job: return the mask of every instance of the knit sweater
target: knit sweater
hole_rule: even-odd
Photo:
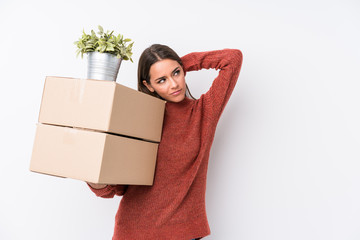
[[[159,143],[156,167],[153,186],[120,185],[108,186],[102,189],[90,188],[98,197],[111,198],[115,195],[122,196],[117,214],[116,213],[113,240],[189,240],[195,238],[204,237],[210,234],[210,230],[207,219],[205,204],[206,181],[210,149],[213,141],[217,123],[234,88],[239,75],[242,62],[242,53],[238,50],[230,49],[191,53],[182,57],[183,65],[185,72],[211,68],[220,70],[218,75],[207,92],[198,99],[194,100],[187,98],[178,103],[170,102],[166,103],[161,142]]]

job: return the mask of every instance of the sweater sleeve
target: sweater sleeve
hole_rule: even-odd
[[[96,189],[87,184],[91,190],[92,191],[94,192],[96,196],[104,198],[112,198],[116,195],[120,196],[124,195],[126,191],[128,186],[126,185],[108,185],[105,187],[100,189]]]
[[[219,50],[203,52],[193,52],[182,57],[182,60],[185,72],[201,70],[202,69],[213,69],[220,70],[218,75],[213,82],[209,90],[199,98],[203,98],[205,104],[206,110],[215,120],[219,119],[228,101],[238,79],[242,64],[243,56],[241,51],[236,49],[225,49],[223,50]]]

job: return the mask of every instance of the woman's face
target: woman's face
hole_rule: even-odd
[[[186,88],[184,71],[181,66],[177,61],[169,59],[163,59],[153,64],[150,68],[150,85],[144,79],[143,83],[151,92],[155,92],[164,99],[168,101],[174,102],[178,102],[182,101],[185,97]]]

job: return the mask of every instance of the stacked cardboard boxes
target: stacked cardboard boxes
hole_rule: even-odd
[[[158,144],[160,142],[165,105],[165,101],[153,97],[111,81],[94,80],[56,77],[47,77],[45,82],[30,167],[31,171],[57,176],[71,178],[95,183],[110,184],[152,185],[154,177]]]

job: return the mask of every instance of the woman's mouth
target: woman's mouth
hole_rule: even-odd
[[[170,94],[172,95],[176,95],[180,94],[180,93],[182,89],[176,91],[172,93]]]

